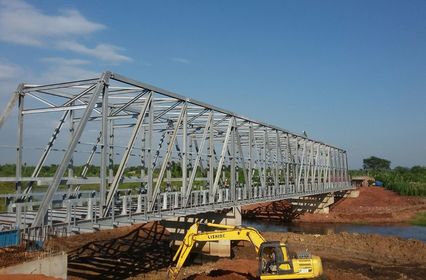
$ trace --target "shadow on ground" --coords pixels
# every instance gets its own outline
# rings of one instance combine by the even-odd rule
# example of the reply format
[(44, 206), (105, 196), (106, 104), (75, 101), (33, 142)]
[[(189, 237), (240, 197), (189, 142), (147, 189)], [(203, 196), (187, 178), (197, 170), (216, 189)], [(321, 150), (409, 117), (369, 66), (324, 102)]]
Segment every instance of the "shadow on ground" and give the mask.
[(143, 273), (168, 267), (171, 259), (171, 252), (169, 248), (167, 239), (165, 237), (167, 234), (166, 230), (157, 223), (151, 225), (144, 225), (123, 236), (107, 240), (97, 241), (90, 242), (79, 248), (68, 253), (68, 275), (70, 278), (89, 279), (123, 279)]
[(258, 206), (247, 209), (242, 210), (242, 217), (250, 219), (262, 219), (267, 221), (286, 222), (290, 222), (296, 219), (300, 215), (307, 211), (302, 211), (288, 202), (284, 200), (280, 201), (275, 201), (270, 203), (266, 203), (260, 204)]
[(202, 279), (204, 275), (210, 278), (219, 278), (225, 280), (236, 280), (240, 279), (257, 280), (260, 278), (256, 277), (255, 277), (248, 273), (242, 273), (229, 270), (228, 270), (216, 269), (218, 270), (214, 270), (207, 274), (199, 274), (190, 276), (184, 279), (187, 280), (195, 280), (198, 278)]
[[(327, 194), (323, 194), (319, 195), (311, 196), (310, 199), (290, 199), (270, 202), (268, 203), (260, 203), (256, 205), (242, 208), (242, 217), (250, 219), (260, 219), (268, 221), (281, 222), (291, 222), (297, 220), (302, 215), (306, 213), (314, 213), (322, 202)], [(343, 192), (336, 192), (334, 195), (334, 203), (329, 207), (332, 209), (343, 201), (345, 197)], [(292, 204), (292, 202), (298, 203), (296, 205)]]

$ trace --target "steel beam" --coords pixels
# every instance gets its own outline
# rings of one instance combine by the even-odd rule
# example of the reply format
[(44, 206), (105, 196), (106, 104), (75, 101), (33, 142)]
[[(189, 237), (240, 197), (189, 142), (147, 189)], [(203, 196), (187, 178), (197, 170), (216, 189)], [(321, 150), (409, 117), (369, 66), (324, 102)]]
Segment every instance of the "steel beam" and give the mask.
[(105, 85), (103, 89), (102, 96), (102, 113), (101, 134), (101, 138), (102, 136), (101, 143), (102, 143), (101, 148), (100, 171), (100, 178), (101, 182), (100, 187), (100, 209), (104, 209), (106, 196), (106, 189), (108, 185), (108, 174), (107, 170), (108, 166), (109, 154), (108, 156), (109, 151), (108, 142), (109, 142), (108, 127), (108, 118), (109, 114), (108, 97), (108, 85)]
[(171, 155), (175, 140), (177, 135), (177, 131), (178, 131), (181, 125), (183, 117), (185, 114), (186, 107), (184, 106), (183, 106), (177, 122), (175, 123), (175, 127), (169, 144), (167, 150), (166, 154), (163, 159), (163, 163), (154, 189), (153, 192), (151, 200), (151, 204), (147, 207), (150, 212), (153, 210), (156, 199), (159, 193), (160, 188), (166, 168)]
[(23, 117), (24, 105), (24, 99), (23, 86), (22, 84), (18, 86), (16, 93), (18, 96), (18, 111), (17, 134), (17, 143), (16, 166), (16, 175), (17, 179), (16, 186), (16, 191), (19, 195), (22, 192), (21, 188), (22, 167), (23, 149), (23, 133), (24, 133), (23, 129), (24, 121)]
[(199, 165), (202, 153), (203, 153), (206, 140), (209, 131), (212, 124), (212, 114), (210, 111), (209, 116), (209, 117), (206, 123), (206, 125), (204, 129), (200, 146), (192, 169), (187, 188), (185, 191), (185, 193), (183, 207), (187, 207), (189, 199), (195, 179), (197, 169)]
[(129, 157), (135, 141), (140, 130), (142, 124), (145, 118), (146, 113), (151, 103), (152, 97), (152, 93), (150, 93), (144, 105), (141, 110), (135, 126), (133, 130), (125, 150), (119, 166), (112, 183), (111, 183), (105, 203), (105, 207), (102, 211), (102, 216), (105, 217), (107, 216), (110, 210), (122, 176), (125, 168), (127, 164)]
[(212, 187), (211, 200), (210, 200), (212, 203), (217, 192), (219, 181), (221, 174), (226, 154), (228, 150), (228, 144), (231, 132), (233, 125), (233, 118), (232, 116), (229, 120), (227, 129), (223, 143), (221, 155), (219, 161), (215, 178), (213, 188)]
[(89, 118), (96, 104), (98, 98), (105, 85), (109, 83), (110, 72), (105, 72), (99, 80), (95, 90), (91, 97), (87, 107), (85, 111), (69, 145), (62, 160), (55, 173), (52, 183), (48, 188), (33, 222), (31, 227), (39, 227), (43, 224), (49, 207), (54, 194), (59, 186), (61, 179), (67, 167), (69, 161), (79, 140)]

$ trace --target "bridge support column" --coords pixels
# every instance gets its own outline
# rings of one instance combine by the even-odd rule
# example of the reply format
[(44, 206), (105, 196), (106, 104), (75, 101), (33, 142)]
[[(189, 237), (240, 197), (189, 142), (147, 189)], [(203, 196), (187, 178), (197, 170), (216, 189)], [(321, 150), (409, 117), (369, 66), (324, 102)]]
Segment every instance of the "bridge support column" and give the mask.
[(89, 197), (87, 207), (87, 213), (86, 220), (91, 220), (93, 217), (93, 204), (92, 199), (93, 198)]
[(136, 213), (141, 213), (142, 211), (142, 194), (139, 194), (137, 198), (137, 208)]
[[(72, 200), (68, 199), (66, 201), (66, 218), (65, 222), (69, 224), (70, 224), (72, 220), (71, 213), (72, 209), (70, 208), (72, 208), (71, 201)], [(69, 230), (66, 231), (69, 232)]]
[(27, 205), (27, 211), (33, 211), (33, 198), (30, 196), (28, 200), (29, 203)]
[(127, 197), (125, 194), (122, 198), (122, 210), (121, 215), (127, 215)]
[(330, 210), (330, 206), (335, 202), (334, 195), (333, 193), (329, 193), (324, 197), (318, 206), (314, 213), (324, 214), (328, 214)]
[(359, 191), (358, 189), (354, 189), (356, 190), (352, 190), (348, 192), (348, 197), (351, 198), (355, 198), (359, 197), (360, 192)]
[[(198, 221), (205, 223), (209, 222), (214, 223), (228, 225), (241, 225), (242, 220), (240, 207), (234, 207), (230, 209), (222, 211), (202, 213), (183, 217), (177, 217), (161, 221), (161, 224), (167, 228), (170, 233), (171, 245), (173, 247), (179, 246), (185, 235), (188, 228), (194, 223)], [(196, 245), (192, 252), (202, 253), (202, 255), (221, 257), (231, 257), (231, 243), (228, 239), (223, 241), (200, 243)]]

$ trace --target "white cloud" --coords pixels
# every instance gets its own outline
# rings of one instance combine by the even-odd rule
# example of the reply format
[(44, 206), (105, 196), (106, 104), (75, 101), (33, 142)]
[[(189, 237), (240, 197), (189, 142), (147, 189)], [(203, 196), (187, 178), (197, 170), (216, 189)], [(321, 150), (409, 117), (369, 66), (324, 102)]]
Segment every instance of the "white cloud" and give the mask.
[(49, 15), (27, 3), (21, 0), (0, 0), (0, 41), (3, 41), (18, 44), (48, 48), (57, 48), (75, 53), (87, 55), (104, 61), (113, 63), (131, 61), (132, 59), (124, 55), (120, 54), (121, 48), (112, 44), (98, 43), (93, 49), (81, 43), (77, 42), (78, 38), (106, 28), (103, 24), (91, 21), (87, 19), (76, 10), (64, 10), (54, 15)]
[(47, 57), (40, 60), (47, 65), (47, 70), (33, 78), (33, 81), (45, 84), (46, 83), (51, 83), (67, 81), (100, 77), (100, 72), (96, 72), (88, 69), (86, 67), (90, 62), (90, 61), (78, 59), (70, 59), (59, 57)]
[(65, 10), (56, 15), (48, 15), (21, 0), (16, 0), (12, 1), (6, 0), (0, 0), (0, 40), (21, 44), (39, 46), (44, 45), (46, 39), (57, 38), (65, 38), (71, 36), (79, 36), (89, 34), (105, 28), (102, 24), (89, 21), (76, 10)]
[(170, 59), (174, 62), (185, 64), (190, 64), (190, 61), (187, 59), (179, 57), (174, 57)]
[(56, 45), (61, 49), (67, 50), (97, 58), (101, 60), (113, 62), (131, 61), (131, 58), (118, 53), (122, 48), (109, 44), (98, 44), (96, 47), (92, 48), (87, 47), (82, 44), (78, 43), (74, 41), (61, 41)]
[(90, 61), (81, 59), (68, 59), (61, 57), (47, 57), (40, 59), (41, 62), (48, 63), (53, 63), (65, 65), (85, 65), (90, 64)]
[(21, 72), (22, 74), (22, 69), (18, 65), (7, 63), (0, 61), (0, 80), (3, 80), (14, 79), (20, 75)]

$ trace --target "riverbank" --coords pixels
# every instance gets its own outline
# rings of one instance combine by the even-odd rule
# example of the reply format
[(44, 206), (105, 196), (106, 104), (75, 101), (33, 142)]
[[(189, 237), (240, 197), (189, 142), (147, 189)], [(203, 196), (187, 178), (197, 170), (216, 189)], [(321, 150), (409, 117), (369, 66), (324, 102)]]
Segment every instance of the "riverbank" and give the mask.
[(281, 232), (279, 233), (287, 232), (311, 234), (318, 234), (322, 235), (337, 234), (342, 232), (366, 234), (376, 234), (386, 236), (393, 236), (405, 239), (417, 239), (426, 242), (426, 227), (413, 225), (393, 223), (383, 224), (373, 224), (369, 223), (365, 224), (343, 223), (330, 223), (320, 222), (322, 223), (303, 222), (285, 223), (281, 222), (265, 221), (258, 219), (250, 220), (244, 219), (242, 224), (245, 226), (253, 227), (263, 232)]
[[(289, 233), (265, 227), (254, 225), (260, 230), (267, 240), (284, 242), (296, 250), (308, 249), (311, 253), (321, 256), (324, 268), (324, 275), (321, 279), (337, 280), (374, 279), (423, 279), (426, 274), (426, 243), (418, 240), (379, 235), (329, 231), (319, 234)], [(46, 250), (57, 251), (64, 251), (68, 253), (68, 279), (90, 279), (95, 278), (118, 279), (165, 279), (167, 275), (167, 267), (171, 265), (172, 253), (169, 247), (168, 233), (158, 222), (138, 225), (50, 240), (46, 246)], [(293, 213), (291, 217), (302, 224), (320, 225), (329, 224), (357, 223), (367, 224), (378, 223), (407, 224), (416, 214), (426, 211), (426, 198), (403, 197), (382, 188), (369, 187), (360, 189), (360, 196), (356, 198), (349, 198), (338, 201), (332, 208), (330, 214), (309, 214), (295, 215), (290, 204), (283, 202), (265, 203), (242, 208), (245, 216), (249, 210), (261, 211), (272, 217), (281, 217), (278, 221), (283, 221), (287, 212)], [(232, 259), (225, 258), (199, 265), (192, 263), (189, 259), (181, 274), (181, 279), (255, 279), (258, 265), (255, 252), (251, 244), (240, 242), (234, 245)], [(23, 258), (32, 258), (26, 253), (17, 251), (2, 255), (4, 262), (19, 261)], [(271, 227), (271, 222), (264, 218), (261, 220)], [(302, 232), (310, 232), (305, 229), (301, 229)]]
[[(321, 256), (325, 273), (321, 279), (336, 280), (346, 280), (401, 279), (423, 279), (426, 274), (426, 243), (415, 240), (405, 240), (394, 237), (386, 237), (369, 234), (354, 234), (344, 233), (325, 235), (318, 235), (287, 233), (277, 233), (266, 232), (262, 233), (267, 240), (277, 240), (287, 243), (290, 250), (297, 251), (308, 249), (310, 253)], [(256, 279), (258, 264), (255, 251), (251, 244), (241, 241), (233, 250), (233, 259), (221, 259), (215, 262), (210, 262), (202, 265), (192, 264), (183, 268), (179, 279), (191, 279), (202, 280), (213, 279), (217, 280), (246, 279)], [(165, 279), (167, 271), (162, 270), (137, 276), (130, 279)]]
[(242, 207), (242, 211), (243, 217), (252, 218), (261, 218), (264, 220), (274, 220), (317, 223), (357, 223), (366, 224), (403, 223), (408, 224), (415, 219), (418, 213), (426, 212), (426, 198), (422, 197), (415, 197), (401, 196), (394, 192), (385, 189), (381, 187), (361, 187), (359, 190), (359, 197), (355, 198), (345, 198), (338, 201), (331, 206), (330, 213), (324, 214), (307, 213), (298, 211), (287, 201), (280, 201), (265, 203), (261, 203)]
[[(61, 250), (68, 252), (68, 279), (92, 279), (96, 278), (111, 279), (166, 279), (167, 269), (171, 264), (173, 253), (169, 248), (168, 233), (159, 223), (150, 223), (85, 234), (77, 235), (66, 238), (57, 238), (49, 241), (45, 249), (54, 251)], [(276, 240), (287, 243), (290, 249), (296, 251), (308, 249), (311, 253), (320, 256), (323, 262), (324, 272), (324, 279), (334, 280), (377, 279), (422, 279), (426, 272), (426, 243), (416, 240), (409, 240), (372, 234), (343, 233), (322, 235), (316, 234), (286, 233), (261, 231), (265, 238), (270, 241)], [(255, 279), (256, 272), (258, 265), (254, 248), (248, 242), (237, 242), (233, 248), (233, 257), (219, 259), (201, 265), (193, 263), (189, 257), (179, 279)]]

